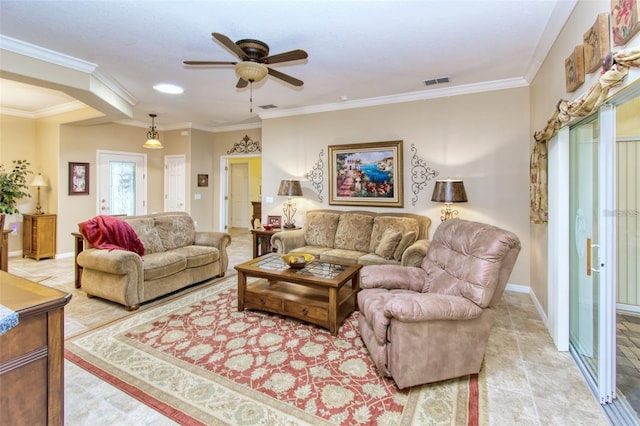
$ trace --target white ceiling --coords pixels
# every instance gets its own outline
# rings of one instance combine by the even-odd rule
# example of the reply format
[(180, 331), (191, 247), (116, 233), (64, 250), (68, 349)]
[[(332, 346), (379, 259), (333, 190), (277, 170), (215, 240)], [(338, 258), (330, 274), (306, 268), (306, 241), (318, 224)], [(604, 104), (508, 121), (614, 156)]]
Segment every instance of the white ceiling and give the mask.
[[(128, 94), (133, 106), (131, 120), (148, 123), (148, 113), (156, 113), (159, 128), (187, 122), (197, 128), (212, 129), (257, 122), (260, 114), (285, 114), (292, 111), (317, 111), (526, 85), (534, 75), (575, 4), (575, 0), (510, 0), (316, 1), (310, 0), (288, 1), (0, 1), (0, 43), (13, 39), (97, 65), (99, 72)], [(272, 65), (275, 69), (305, 81), (303, 88), (296, 88), (270, 76), (253, 86), (253, 114), (249, 110), (250, 89), (235, 89), (237, 78), (233, 67), (188, 68), (183, 65), (182, 60), (235, 61), (236, 57), (211, 37), (212, 32), (222, 33), (233, 39), (254, 38), (270, 44), (270, 55), (296, 49), (307, 50), (308, 60)], [(73, 104), (73, 99), (55, 90), (34, 97), (28, 87), (3, 80), (0, 84), (0, 108), (35, 115)], [(151, 86), (163, 82), (184, 86), (185, 93), (177, 96), (158, 93)], [(447, 76), (451, 82), (426, 87), (424, 80)], [(276, 105), (279, 109), (263, 110), (259, 105)]]

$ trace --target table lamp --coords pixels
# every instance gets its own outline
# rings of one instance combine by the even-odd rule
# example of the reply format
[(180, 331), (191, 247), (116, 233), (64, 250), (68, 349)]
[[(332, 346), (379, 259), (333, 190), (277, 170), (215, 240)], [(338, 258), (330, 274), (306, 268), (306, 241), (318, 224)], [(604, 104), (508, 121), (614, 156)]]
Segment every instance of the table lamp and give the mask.
[(45, 180), (41, 174), (38, 174), (34, 179), (31, 184), (30, 186), (34, 186), (37, 187), (37, 197), (36, 210), (35, 214), (39, 215), (45, 213), (42, 210), (40, 202), (40, 188), (43, 187), (47, 187), (48, 185)]
[(297, 210), (296, 208), (296, 204), (291, 198), (295, 196), (303, 196), (300, 181), (294, 180), (281, 180), (280, 186), (278, 192), (278, 196), (286, 196), (288, 197), (287, 201), (283, 204), (283, 211), (285, 218), (284, 228), (295, 228), (293, 216)]
[(441, 210), (442, 215), (441, 218), (442, 223), (443, 221), (453, 218), (458, 215), (458, 211), (451, 208), (452, 203), (466, 202), (468, 201), (463, 181), (459, 179), (451, 179), (449, 178), (445, 180), (437, 180), (435, 183), (434, 189), (431, 201), (440, 202), (445, 202), (445, 208)]

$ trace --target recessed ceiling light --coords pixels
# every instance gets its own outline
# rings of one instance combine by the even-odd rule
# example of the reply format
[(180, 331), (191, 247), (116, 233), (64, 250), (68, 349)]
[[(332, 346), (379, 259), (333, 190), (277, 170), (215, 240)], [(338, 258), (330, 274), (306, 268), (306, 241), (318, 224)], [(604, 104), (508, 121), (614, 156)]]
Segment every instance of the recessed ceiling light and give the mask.
[(160, 83), (153, 86), (154, 89), (160, 92), (170, 94), (181, 94), (185, 91), (184, 90), (183, 88), (176, 85), (164, 83)]

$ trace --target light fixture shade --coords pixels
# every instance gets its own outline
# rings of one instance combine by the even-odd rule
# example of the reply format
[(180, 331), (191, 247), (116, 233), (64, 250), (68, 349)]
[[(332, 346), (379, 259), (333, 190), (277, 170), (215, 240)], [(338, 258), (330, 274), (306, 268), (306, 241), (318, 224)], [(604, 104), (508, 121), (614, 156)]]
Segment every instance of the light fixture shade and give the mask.
[(48, 187), (48, 185), (44, 178), (41, 174), (38, 174), (34, 179), (30, 185), (30, 186), (39, 187)]
[(148, 139), (143, 145), (144, 148), (153, 149), (161, 149), (164, 147), (158, 139)]
[(159, 139), (159, 135), (156, 129), (154, 118), (158, 115), (154, 114), (149, 114), (152, 120), (152, 124), (149, 131), (147, 133), (147, 141), (143, 144), (143, 148), (152, 149), (162, 149), (163, 147)]
[(296, 180), (281, 180), (278, 192), (278, 196), (303, 196), (303, 193), (301, 187), (300, 181)]
[(258, 82), (264, 78), (268, 73), (268, 68), (265, 66), (257, 62), (247, 61), (243, 61), (238, 63), (237, 63), (235, 68), (238, 75), (244, 80), (248, 82)]
[(463, 181), (458, 179), (447, 179), (445, 180), (437, 180), (435, 183), (434, 189), (431, 201), (438, 202), (451, 203), (466, 202), (468, 201)]

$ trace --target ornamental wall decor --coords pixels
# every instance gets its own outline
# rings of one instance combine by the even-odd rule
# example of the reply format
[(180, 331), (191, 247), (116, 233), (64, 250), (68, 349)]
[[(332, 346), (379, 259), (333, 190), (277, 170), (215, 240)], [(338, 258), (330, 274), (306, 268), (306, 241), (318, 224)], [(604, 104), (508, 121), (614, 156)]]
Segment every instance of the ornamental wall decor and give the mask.
[(257, 152), (261, 152), (261, 150), (259, 142), (254, 141), (247, 135), (245, 135), (240, 142), (235, 143), (233, 149), (227, 151), (227, 154), (244, 154)]
[(413, 193), (412, 204), (414, 207), (418, 199), (418, 194), (426, 185), (428, 181), (439, 175), (439, 172), (434, 170), (426, 165), (426, 164), (417, 154), (417, 149), (413, 143), (410, 148), (413, 153), (411, 160), (411, 189)]
[(324, 150), (322, 149), (319, 154), (319, 160), (315, 163), (313, 167), (309, 172), (303, 176), (310, 181), (317, 192), (319, 199), (322, 203), (323, 199), (322, 191), (323, 193), (324, 173), (324, 163), (322, 159), (324, 154)]

